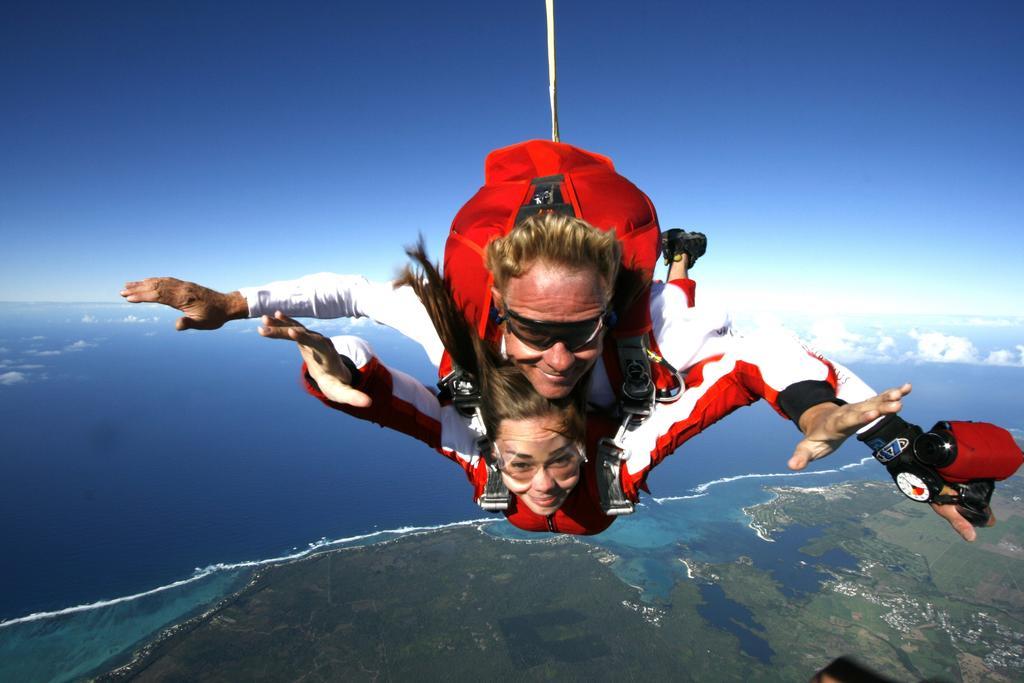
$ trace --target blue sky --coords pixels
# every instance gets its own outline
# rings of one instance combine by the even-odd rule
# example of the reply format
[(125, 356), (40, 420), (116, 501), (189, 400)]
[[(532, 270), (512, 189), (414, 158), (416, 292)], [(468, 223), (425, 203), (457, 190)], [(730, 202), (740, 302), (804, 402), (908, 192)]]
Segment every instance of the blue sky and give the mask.
[[(4, 246), (0, 301), (114, 301), (124, 280), (168, 273), (224, 289), (325, 270), (387, 277), (402, 260), (401, 246), (422, 230), (436, 255), (456, 208), (482, 183), (482, 160), (489, 149), (549, 134), (543, 2), (441, 3), (6, 3), (0, 27), (0, 223)], [(1015, 2), (707, 3), (562, 1), (557, 4), (562, 140), (603, 153), (654, 199), (664, 227), (682, 225), (707, 232), (711, 251), (696, 269), (702, 300), (742, 309), (837, 313), (905, 313), (1024, 316), (1024, 131), (1024, 5)]]

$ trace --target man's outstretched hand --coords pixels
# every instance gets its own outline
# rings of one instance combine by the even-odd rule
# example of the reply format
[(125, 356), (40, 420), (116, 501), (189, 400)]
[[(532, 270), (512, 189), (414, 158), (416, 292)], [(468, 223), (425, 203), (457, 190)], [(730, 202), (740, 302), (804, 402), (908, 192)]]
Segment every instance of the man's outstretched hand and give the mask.
[(298, 322), (277, 311), (273, 317), (264, 315), (261, 319), (262, 326), (257, 329), (260, 335), (269, 338), (295, 341), (298, 346), (310, 376), (325, 396), (334, 402), (355, 407), (369, 407), (372, 402), (368, 395), (352, 387), (352, 376), (350, 370), (345, 366), (330, 339), (319, 333), (308, 329)]
[[(800, 419), (800, 426), (806, 436), (797, 446), (788, 464), (791, 470), (802, 470), (812, 461), (827, 456), (838, 448), (846, 438), (855, 434), (857, 430), (883, 415), (898, 413), (902, 406), (902, 398), (911, 393), (911, 384), (905, 384), (901, 387), (890, 389), (860, 403), (837, 406), (833, 404), (821, 404), (808, 409)], [(932, 509), (950, 524), (954, 531), (966, 541), (973, 542), (977, 536), (975, 528), (958, 510), (955, 504), (932, 504)], [(985, 526), (993, 526), (996, 520), (993, 514)], [(954, 493), (953, 489), (946, 489), (944, 493)]]
[(169, 277), (156, 277), (134, 282), (127, 282), (120, 293), (129, 303), (158, 303), (177, 309), (186, 315), (176, 320), (176, 329), (180, 331), (189, 329), (210, 330), (217, 329), (230, 320), (248, 318), (248, 304), (239, 292), (222, 293), (192, 282), (184, 281)]
[(850, 436), (879, 417), (889, 414), (897, 414), (902, 408), (902, 398), (910, 393), (912, 388), (909, 383), (900, 387), (889, 389), (873, 397), (861, 402), (839, 406), (831, 403), (824, 403), (808, 408), (800, 418), (800, 427), (805, 437), (797, 446), (787, 464), (791, 470), (802, 470), (812, 461), (822, 458), (832, 453)]
[[(959, 534), (965, 541), (972, 542), (976, 540), (977, 534), (974, 525), (960, 514), (955, 504), (941, 504), (930, 503), (932, 509), (941, 517), (947, 521), (957, 534)], [(988, 527), (995, 525), (996, 520), (993, 512), (985, 526)], [(944, 492), (950, 492), (947, 487)]]

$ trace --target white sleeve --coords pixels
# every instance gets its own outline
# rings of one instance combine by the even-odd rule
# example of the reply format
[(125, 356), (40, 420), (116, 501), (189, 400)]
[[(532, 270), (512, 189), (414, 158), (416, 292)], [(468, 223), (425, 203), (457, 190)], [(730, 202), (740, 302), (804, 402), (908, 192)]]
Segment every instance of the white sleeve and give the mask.
[[(792, 362), (786, 363), (783, 358), (800, 359), (802, 354), (793, 355), (792, 350), (801, 349), (835, 368), (837, 383), (837, 397), (849, 403), (863, 401), (878, 393), (848, 368), (826, 358), (790, 331), (780, 327), (759, 330), (744, 336), (733, 328), (730, 316), (724, 311), (698, 305), (688, 309), (686, 295), (680, 288), (655, 284), (651, 291), (651, 313), (654, 335), (662, 354), (668, 362), (680, 371), (684, 371), (699, 362), (717, 355), (740, 353), (742, 357), (764, 367), (771, 374), (777, 367), (783, 370), (782, 374), (766, 378), (773, 384), (783, 381), (785, 376), (800, 377), (800, 372)], [(810, 373), (802, 379), (823, 379), (821, 365), (801, 363), (804, 372)]]
[(257, 287), (247, 287), (239, 290), (248, 303), (250, 317), (273, 314), (278, 310), (292, 317), (309, 317), (321, 319), (340, 318), (367, 318), (376, 323), (388, 326), (420, 344), (426, 352), (431, 363), (439, 366), (444, 349), (424, 308), (410, 286), (395, 288), (391, 282), (372, 282), (361, 276), (318, 273), (294, 280), (273, 282)]
[(630, 454), (623, 471), (634, 480), (641, 480), (647, 470), (656, 465), (682, 443), (737, 409), (759, 400), (766, 400), (780, 415), (786, 415), (781, 396), (786, 389), (804, 381), (829, 382), (834, 370), (838, 397), (852, 403), (875, 395), (869, 386), (843, 366), (827, 361), (809, 349), (792, 333), (781, 328), (760, 329), (748, 336), (730, 333), (711, 344), (722, 353), (702, 354), (705, 361), (695, 373), (687, 377), (687, 387), (674, 403), (657, 403), (650, 417), (639, 425), (632, 426), (623, 434), (623, 445)]
[(729, 315), (724, 311), (700, 305), (689, 307), (687, 295), (681, 288), (661, 283), (653, 283), (650, 295), (650, 311), (654, 337), (664, 358), (680, 372), (711, 356), (729, 352), (731, 348), (732, 323)]

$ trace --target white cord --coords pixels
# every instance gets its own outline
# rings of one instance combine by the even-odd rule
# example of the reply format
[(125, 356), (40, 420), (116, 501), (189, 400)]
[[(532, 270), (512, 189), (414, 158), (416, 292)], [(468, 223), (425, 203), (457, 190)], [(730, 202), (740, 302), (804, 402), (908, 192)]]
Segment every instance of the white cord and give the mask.
[(557, 90), (554, 17), (554, 0), (546, 0), (547, 30), (549, 81), (550, 102), (552, 118), (552, 141), (560, 142), (557, 107)]

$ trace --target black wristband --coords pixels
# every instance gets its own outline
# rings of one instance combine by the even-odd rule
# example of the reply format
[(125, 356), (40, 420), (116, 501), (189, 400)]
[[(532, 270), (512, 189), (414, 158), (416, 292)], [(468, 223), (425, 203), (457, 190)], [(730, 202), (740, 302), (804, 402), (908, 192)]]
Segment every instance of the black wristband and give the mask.
[(912, 453), (914, 440), (922, 433), (921, 428), (904, 420), (897, 415), (885, 415), (872, 428), (857, 436), (858, 440), (862, 441), (871, 449), (874, 456), (878, 461), (891, 470), (900, 467), (901, 463), (905, 465), (914, 461)]
[(363, 379), (361, 371), (356, 366), (354, 362), (347, 356), (340, 354), (338, 355), (342, 363), (349, 371), (351, 375), (350, 387), (359, 388)]
[(790, 420), (798, 425), (801, 417), (806, 410), (822, 403), (829, 402), (844, 406), (846, 402), (841, 399), (836, 398), (834, 388), (827, 381), (809, 380), (793, 383), (778, 394), (778, 405)]
[(875, 452), (897, 437), (904, 436), (916, 429), (920, 433), (920, 429), (895, 414), (884, 416), (869, 430), (857, 435), (856, 437)]
[[(339, 357), (342, 363), (349, 371), (351, 375), (350, 387), (358, 388), (362, 380), (362, 372), (357, 368), (352, 360), (346, 356), (339, 354)], [(307, 366), (305, 374), (305, 380), (313, 389), (322, 394), (323, 393), (315, 380), (310, 373)]]

